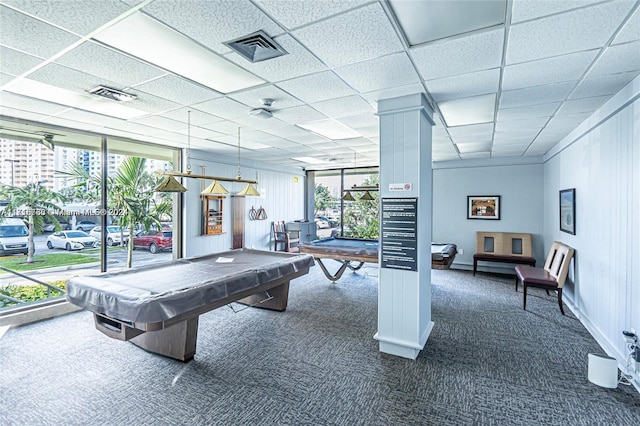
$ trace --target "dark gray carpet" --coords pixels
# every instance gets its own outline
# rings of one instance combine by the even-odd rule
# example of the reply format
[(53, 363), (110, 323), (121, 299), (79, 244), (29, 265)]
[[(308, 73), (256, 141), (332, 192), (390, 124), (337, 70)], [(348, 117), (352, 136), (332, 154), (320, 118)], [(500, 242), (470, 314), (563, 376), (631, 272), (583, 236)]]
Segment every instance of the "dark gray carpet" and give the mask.
[(216, 425), (240, 424), (439, 425), (491, 424), (558, 425), (640, 425), (640, 394), (632, 387), (619, 386), (615, 391), (598, 387), (587, 381), (587, 353), (604, 353), (568, 309), (566, 318), (561, 316), (554, 296), (547, 296), (543, 291), (531, 290), (528, 311), (521, 310), (522, 293), (514, 291), (513, 277), (455, 271), (433, 271), (433, 333), (416, 361), (380, 354), (372, 337), (376, 331), (377, 279), (361, 273), (376, 273), (376, 268), (364, 268), (359, 275), (348, 273), (335, 285), (329, 283), (315, 266), (309, 275), (292, 282), (288, 310), (284, 313), (249, 308), (237, 314), (225, 307), (201, 316), (196, 360), (186, 364), (151, 354), (130, 344), (109, 339), (94, 329), (91, 314), (82, 312), (10, 330), (0, 341), (0, 425)]

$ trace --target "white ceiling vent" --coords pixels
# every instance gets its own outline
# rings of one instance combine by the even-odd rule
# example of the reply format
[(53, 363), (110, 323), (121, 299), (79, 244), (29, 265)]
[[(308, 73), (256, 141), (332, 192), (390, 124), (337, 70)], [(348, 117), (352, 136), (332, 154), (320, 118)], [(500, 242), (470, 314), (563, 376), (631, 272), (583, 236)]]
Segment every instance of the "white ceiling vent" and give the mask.
[(127, 93), (116, 89), (104, 86), (98, 86), (88, 91), (88, 93), (98, 96), (117, 101), (122, 102), (126, 102), (131, 101), (137, 98), (137, 96), (132, 94)]
[(225, 42), (223, 43), (251, 62), (257, 62), (278, 57), (289, 53), (285, 50), (269, 36), (264, 31), (260, 30), (246, 36), (233, 40)]

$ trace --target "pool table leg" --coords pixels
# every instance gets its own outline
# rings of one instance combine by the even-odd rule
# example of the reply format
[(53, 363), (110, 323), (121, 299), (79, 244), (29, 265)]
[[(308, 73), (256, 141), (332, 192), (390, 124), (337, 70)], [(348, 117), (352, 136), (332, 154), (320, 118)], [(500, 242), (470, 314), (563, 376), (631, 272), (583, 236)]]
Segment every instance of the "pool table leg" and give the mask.
[(136, 345), (150, 352), (165, 356), (185, 362), (192, 360), (196, 351), (196, 347), (198, 323), (199, 316), (183, 321), (165, 329), (154, 331), (148, 331), (129, 340)]
[(338, 271), (334, 274), (330, 274), (324, 264), (320, 258), (316, 258), (315, 260), (320, 267), (326, 277), (330, 280), (334, 282), (341, 278), (342, 275), (349, 265), (349, 261), (343, 261), (335, 260), (342, 263), (342, 265)]
[(266, 291), (270, 297), (265, 300), (263, 296), (263, 292), (249, 296), (239, 300), (238, 303), (246, 304), (252, 307), (281, 311), (285, 311), (288, 303), (289, 283), (291, 282), (287, 281), (281, 285), (277, 286)]

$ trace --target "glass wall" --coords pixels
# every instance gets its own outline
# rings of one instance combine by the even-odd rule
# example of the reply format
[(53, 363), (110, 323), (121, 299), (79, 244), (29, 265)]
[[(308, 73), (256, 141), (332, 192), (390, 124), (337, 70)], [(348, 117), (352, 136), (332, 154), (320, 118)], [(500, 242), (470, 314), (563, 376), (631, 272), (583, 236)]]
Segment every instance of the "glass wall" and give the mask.
[(358, 238), (372, 238), (377, 239), (379, 235), (379, 193), (377, 189), (379, 182), (379, 168), (371, 168), (343, 169), (309, 172), (307, 177), (314, 180), (315, 193), (314, 198), (314, 213), (319, 237), (340, 236)]

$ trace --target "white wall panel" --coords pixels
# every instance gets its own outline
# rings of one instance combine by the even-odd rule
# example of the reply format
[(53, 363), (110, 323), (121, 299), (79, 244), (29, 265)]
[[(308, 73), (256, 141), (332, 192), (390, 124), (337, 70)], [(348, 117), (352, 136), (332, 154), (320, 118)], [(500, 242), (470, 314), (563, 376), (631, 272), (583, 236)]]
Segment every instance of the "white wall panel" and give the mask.
[[(305, 180), (303, 172), (287, 171), (282, 172), (242, 166), (241, 171), (243, 178), (259, 180), (257, 188), (261, 195), (257, 197), (245, 197), (245, 247), (272, 251), (271, 232), (271, 222), (277, 220), (291, 221), (304, 218), (304, 190)], [(185, 195), (185, 226), (184, 230), (185, 246), (185, 256), (192, 256), (228, 250), (232, 247), (232, 222), (231, 197), (227, 196), (223, 202), (223, 235), (201, 235), (201, 204), (200, 193), (202, 180), (189, 178), (183, 180), (189, 190)], [(200, 165), (206, 166), (205, 175), (234, 178), (237, 173), (237, 165), (221, 163), (203, 153), (197, 153), (195, 159), (192, 155), (191, 166), (194, 174), (201, 174)], [(249, 220), (249, 211), (253, 205), (256, 210), (261, 207), (265, 209), (268, 216), (267, 220)], [(231, 193), (236, 193), (243, 189), (245, 184), (222, 182), (223, 186)], [(212, 181), (206, 181), (207, 186)]]
[[(566, 285), (566, 299), (573, 304), (577, 314), (607, 351), (622, 362), (626, 356), (622, 331), (633, 328), (640, 332), (640, 201), (640, 78), (638, 78), (587, 120), (580, 128), (562, 141), (560, 149), (547, 159), (544, 167), (545, 183), (544, 187), (545, 207), (544, 239), (546, 244), (558, 239), (576, 249), (574, 268)], [(576, 187), (576, 236), (559, 231), (558, 214), (558, 190)]]

